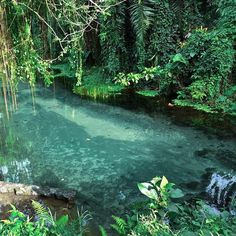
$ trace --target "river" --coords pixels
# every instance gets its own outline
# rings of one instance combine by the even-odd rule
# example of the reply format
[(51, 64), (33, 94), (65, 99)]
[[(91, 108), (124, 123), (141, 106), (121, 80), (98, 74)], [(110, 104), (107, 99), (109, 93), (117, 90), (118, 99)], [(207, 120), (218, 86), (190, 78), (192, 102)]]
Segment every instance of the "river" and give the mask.
[[(128, 205), (141, 197), (137, 189), (138, 182), (151, 180), (153, 177), (165, 175), (170, 181), (175, 183), (187, 193), (198, 193), (204, 190), (204, 175), (215, 172), (223, 172), (235, 174), (236, 166), (236, 140), (235, 133), (228, 131), (228, 135), (223, 136), (189, 124), (178, 123), (173, 118), (173, 113), (169, 114), (160, 110), (150, 114), (139, 109), (130, 110), (123, 107), (83, 99), (58, 85), (53, 89), (46, 88), (40, 85), (36, 86), (33, 104), (30, 90), (27, 85), (21, 85), (17, 94), (18, 110), (10, 112), (9, 121), (4, 113), (4, 105), (2, 97), (0, 97), (0, 130), (2, 139), (0, 149), (1, 165), (0, 169), (5, 181), (9, 181), (76, 189), (78, 193), (78, 203), (94, 210), (96, 215), (110, 215), (124, 209)], [(183, 120), (188, 116), (187, 112), (181, 112)], [(218, 131), (222, 131), (223, 127)]]

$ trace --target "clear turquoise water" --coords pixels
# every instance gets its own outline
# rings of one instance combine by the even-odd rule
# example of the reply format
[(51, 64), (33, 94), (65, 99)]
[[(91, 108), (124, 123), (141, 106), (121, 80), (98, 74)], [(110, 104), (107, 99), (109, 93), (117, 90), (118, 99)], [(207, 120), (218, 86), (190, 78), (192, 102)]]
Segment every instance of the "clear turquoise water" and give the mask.
[[(235, 173), (235, 166), (236, 140), (233, 136), (229, 138), (223, 138), (189, 126), (180, 126), (175, 124), (171, 118), (160, 112), (153, 116), (137, 111), (131, 111), (115, 106), (84, 100), (59, 87), (53, 90), (37, 86), (35, 96), (35, 103), (33, 107), (30, 91), (26, 86), (22, 86), (18, 93), (18, 110), (12, 113), (9, 121), (5, 118), (3, 101), (1, 100), (0, 110), (1, 114), (0, 122), (2, 142), (1, 147), (1, 171), (7, 181), (21, 182), (76, 189), (79, 194), (78, 201), (82, 204), (89, 205), (94, 209), (108, 214), (131, 203), (140, 197), (137, 188), (137, 182), (150, 180), (152, 177), (165, 175), (170, 181), (174, 182), (188, 192), (194, 193), (200, 191), (202, 187), (203, 176), (211, 170), (215, 171)], [(4, 140), (8, 142), (8, 147), (4, 146)]]

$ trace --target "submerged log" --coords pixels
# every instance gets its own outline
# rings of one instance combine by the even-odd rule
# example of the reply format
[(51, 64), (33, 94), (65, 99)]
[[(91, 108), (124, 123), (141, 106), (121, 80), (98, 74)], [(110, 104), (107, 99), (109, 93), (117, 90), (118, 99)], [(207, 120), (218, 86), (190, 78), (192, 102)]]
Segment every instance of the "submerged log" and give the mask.
[(0, 181), (0, 194), (11, 193), (16, 195), (27, 196), (36, 196), (53, 198), (65, 201), (71, 202), (75, 201), (77, 193), (75, 190), (67, 189), (54, 188), (46, 187), (42, 187), (34, 185), (29, 185), (14, 183)]

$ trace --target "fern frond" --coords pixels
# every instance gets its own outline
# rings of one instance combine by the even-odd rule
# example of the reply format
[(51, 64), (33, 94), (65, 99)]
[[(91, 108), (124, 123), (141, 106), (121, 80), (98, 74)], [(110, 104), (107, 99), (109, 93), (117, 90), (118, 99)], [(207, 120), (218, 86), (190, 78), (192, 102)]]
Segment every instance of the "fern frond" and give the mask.
[(55, 223), (55, 222), (52, 215), (51, 211), (46, 209), (43, 205), (36, 201), (32, 200), (32, 205), (34, 210), (36, 214), (39, 218), (39, 220), (44, 221), (51, 225), (54, 225)]
[(108, 236), (104, 228), (100, 225), (99, 224), (99, 228), (101, 235), (102, 236)]
[(112, 218), (114, 219), (115, 223), (116, 224), (113, 224), (110, 226), (120, 234), (122, 235), (126, 235), (126, 232), (127, 224), (125, 220), (119, 217), (113, 215)]

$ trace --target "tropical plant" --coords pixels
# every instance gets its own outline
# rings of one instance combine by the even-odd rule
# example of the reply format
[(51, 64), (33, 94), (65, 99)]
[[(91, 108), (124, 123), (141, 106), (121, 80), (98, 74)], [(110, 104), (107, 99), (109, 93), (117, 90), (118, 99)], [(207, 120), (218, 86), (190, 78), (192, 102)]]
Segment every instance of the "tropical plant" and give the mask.
[(172, 199), (184, 197), (183, 196), (182, 190), (173, 188), (174, 184), (168, 182), (165, 176), (161, 177), (156, 177), (148, 183), (140, 183), (138, 186), (141, 192), (151, 200), (143, 204), (143, 207), (135, 208), (131, 211), (131, 215), (126, 215), (126, 219), (112, 216), (115, 222), (112, 227), (119, 235), (123, 236), (127, 235), (132, 236), (154, 236), (158, 235), (171, 236), (177, 236), (194, 235), (198, 236), (213, 235), (233, 236), (236, 228), (235, 217), (230, 215), (228, 211), (220, 211), (216, 214), (209, 204), (207, 204), (203, 201), (197, 201), (191, 204), (186, 202), (178, 203), (174, 203)]
[(145, 64), (146, 57), (145, 44), (145, 40), (147, 32), (150, 26), (154, 19), (155, 12), (154, 11), (153, 5), (155, 4), (155, 1), (151, 0), (133, 0), (130, 9), (131, 22), (133, 26), (136, 37), (136, 50), (137, 54), (136, 55), (137, 65), (138, 69), (143, 69), (143, 68)]
[(2, 220), (0, 224), (0, 234), (4, 236), (17, 236), (21, 235), (26, 236), (48, 236), (46, 235), (55, 236), (72, 236), (76, 235), (81, 236), (86, 232), (86, 224), (91, 218), (90, 214), (86, 210), (85, 212), (81, 211), (80, 213), (78, 210), (78, 217), (73, 221), (69, 221), (68, 215), (64, 215), (57, 219), (52, 214), (50, 210), (38, 202), (32, 200), (32, 205), (35, 212), (34, 220), (18, 210), (12, 204), (12, 210), (9, 211), (10, 215), (8, 219)]

